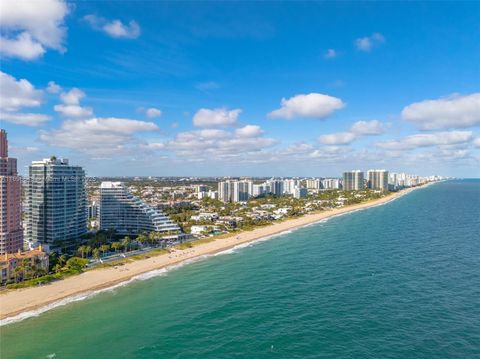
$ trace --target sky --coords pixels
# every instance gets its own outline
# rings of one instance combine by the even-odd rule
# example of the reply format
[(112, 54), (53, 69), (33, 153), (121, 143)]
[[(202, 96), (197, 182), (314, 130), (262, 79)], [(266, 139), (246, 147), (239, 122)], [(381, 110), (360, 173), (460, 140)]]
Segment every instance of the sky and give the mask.
[(20, 173), (25, 174), (31, 161), (56, 155), (84, 168), (92, 176), (340, 176), (343, 170), (379, 168), (414, 174), (480, 178), (480, 2), (233, 2), (95, 1), (65, 2), (61, 0), (3, 0), (0, 4), (0, 124), (9, 134), (10, 156), (18, 158)]

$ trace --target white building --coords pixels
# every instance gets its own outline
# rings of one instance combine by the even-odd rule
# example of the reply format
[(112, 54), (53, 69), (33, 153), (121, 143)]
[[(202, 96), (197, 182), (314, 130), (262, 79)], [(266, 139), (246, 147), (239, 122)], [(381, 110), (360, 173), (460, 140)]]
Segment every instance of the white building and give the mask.
[(51, 244), (66, 240), (78, 239), (87, 232), (87, 206), (85, 184), (85, 171), (79, 166), (69, 165), (68, 159), (58, 159), (53, 157), (39, 161), (34, 161), (29, 168), (29, 181), (26, 195), (28, 200), (27, 217), (27, 239), (29, 247), (34, 248), (42, 244)]
[(389, 176), (388, 171), (381, 169), (383, 170), (371, 170), (367, 171), (368, 185), (369, 188), (379, 190), (385, 191), (388, 190), (388, 182)]
[(253, 182), (249, 180), (228, 180), (226, 181), (222, 181), (218, 183), (218, 199), (225, 202), (239, 202), (246, 201), (252, 196), (253, 190)]
[(100, 188), (100, 229), (104, 230), (113, 229), (119, 234), (130, 234), (135, 235), (143, 231), (152, 232), (176, 232), (180, 231), (180, 227), (161, 211), (150, 206), (131, 194), (122, 182), (102, 182)]
[(343, 173), (343, 188), (345, 191), (360, 190), (365, 188), (364, 181), (364, 174), (362, 171), (358, 170), (353, 170), (355, 171), (348, 171)]
[(305, 198), (307, 195), (308, 194), (308, 190), (305, 188), (296, 187), (294, 190), (294, 195), (293, 193), (294, 198), (298, 199), (301, 198)]

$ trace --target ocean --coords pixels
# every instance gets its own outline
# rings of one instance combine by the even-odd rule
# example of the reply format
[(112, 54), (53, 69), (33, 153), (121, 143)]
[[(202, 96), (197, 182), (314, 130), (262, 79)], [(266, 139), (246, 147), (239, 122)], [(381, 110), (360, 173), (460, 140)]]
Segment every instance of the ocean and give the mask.
[(308, 358), (480, 358), (480, 180), (455, 180), (440, 183), (415, 191), (388, 204), (340, 216), (240, 248), (148, 276), (120, 287), (62, 306), (28, 319), (1, 327), (1, 358)]

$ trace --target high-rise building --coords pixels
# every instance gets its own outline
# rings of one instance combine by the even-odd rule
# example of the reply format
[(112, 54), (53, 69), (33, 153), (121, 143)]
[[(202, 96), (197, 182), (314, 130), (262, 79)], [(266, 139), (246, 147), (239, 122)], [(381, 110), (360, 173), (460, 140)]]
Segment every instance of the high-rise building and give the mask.
[(306, 185), (307, 189), (318, 190), (320, 190), (322, 187), (322, 181), (319, 179), (315, 179), (315, 178), (313, 179), (307, 179), (306, 181)]
[(268, 187), (269, 187), (271, 195), (272, 194), (278, 196), (282, 196), (284, 192), (284, 182), (281, 180), (271, 179), (265, 182)]
[(0, 255), (16, 252), (20, 249), (23, 249), (23, 231), (21, 221), (21, 180), (17, 173), (17, 159), (8, 157), (8, 147), (7, 134), (5, 130), (1, 129), (0, 132)]
[(100, 229), (105, 230), (113, 229), (119, 234), (127, 234), (136, 235), (143, 231), (152, 232), (179, 232), (181, 228), (160, 210), (154, 208), (135, 196), (131, 194), (122, 182), (102, 182), (100, 188)]
[(236, 202), (247, 201), (252, 195), (254, 186), (252, 181), (248, 180), (239, 180), (241, 181), (233, 180), (228, 180), (226, 181), (222, 181), (218, 183), (218, 197), (221, 201), (228, 202)]
[(61, 241), (78, 239), (87, 232), (87, 208), (85, 184), (85, 173), (81, 166), (70, 165), (67, 159), (52, 158), (39, 161), (34, 161), (29, 168), (29, 178), (27, 194), (28, 201), (27, 218), (27, 238), (30, 247), (34, 248), (41, 244), (54, 244)]
[(388, 183), (389, 175), (388, 171), (384, 170), (370, 170), (367, 172), (368, 182), (368, 187), (372, 189), (380, 190), (384, 191), (388, 190)]
[(295, 192), (295, 189), (300, 186), (300, 181), (297, 179), (286, 179), (282, 182), (284, 182), (284, 193), (287, 194), (292, 194), (292, 196)]
[(364, 174), (363, 172), (359, 170), (354, 170), (356, 171), (348, 171), (343, 173), (343, 188), (345, 191), (358, 190), (364, 189)]

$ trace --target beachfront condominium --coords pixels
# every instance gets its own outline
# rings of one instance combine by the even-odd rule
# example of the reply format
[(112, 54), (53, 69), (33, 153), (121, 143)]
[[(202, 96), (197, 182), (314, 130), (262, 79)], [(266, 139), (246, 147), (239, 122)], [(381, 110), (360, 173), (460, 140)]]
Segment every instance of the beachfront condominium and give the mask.
[(99, 211), (100, 225), (100, 229), (105, 230), (114, 229), (117, 234), (136, 235), (142, 232), (180, 232), (180, 227), (161, 211), (151, 206), (132, 194), (122, 182), (102, 182), (100, 186), (100, 207)]
[(69, 164), (68, 159), (59, 159), (53, 157), (40, 161), (34, 161), (29, 168), (29, 178), (27, 192), (27, 239), (30, 249), (42, 244), (59, 245), (62, 241), (78, 239), (87, 232), (87, 209), (85, 183), (85, 173), (82, 167)]
[(364, 189), (364, 174), (362, 171), (358, 170), (353, 170), (355, 171), (348, 171), (343, 173), (343, 189), (346, 191), (359, 190)]
[(246, 201), (252, 196), (253, 192), (253, 182), (249, 180), (229, 180), (225, 181), (218, 182), (218, 197), (220, 201), (227, 202), (241, 202)]
[(388, 190), (389, 175), (388, 171), (381, 169), (383, 170), (371, 170), (367, 171), (368, 185), (369, 188), (377, 190), (386, 191)]
[(23, 249), (23, 231), (21, 221), (21, 180), (17, 173), (17, 159), (8, 157), (8, 147), (7, 134), (5, 130), (1, 129), (0, 132), (0, 255), (16, 252), (20, 249)]

